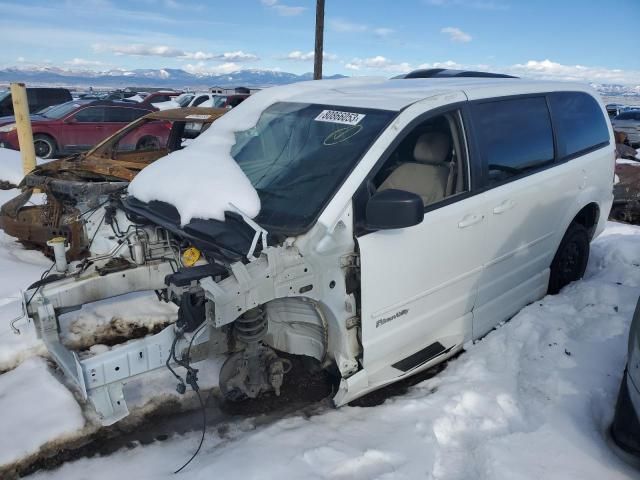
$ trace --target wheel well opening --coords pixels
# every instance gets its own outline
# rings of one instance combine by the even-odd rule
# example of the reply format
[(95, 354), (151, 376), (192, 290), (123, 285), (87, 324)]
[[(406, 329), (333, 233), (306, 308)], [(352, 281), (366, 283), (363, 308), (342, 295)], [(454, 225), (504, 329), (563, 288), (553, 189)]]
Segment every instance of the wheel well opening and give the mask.
[(581, 209), (571, 223), (578, 223), (582, 225), (587, 229), (590, 239), (593, 238), (597, 224), (599, 219), (600, 211), (599, 206), (595, 203), (590, 203)]

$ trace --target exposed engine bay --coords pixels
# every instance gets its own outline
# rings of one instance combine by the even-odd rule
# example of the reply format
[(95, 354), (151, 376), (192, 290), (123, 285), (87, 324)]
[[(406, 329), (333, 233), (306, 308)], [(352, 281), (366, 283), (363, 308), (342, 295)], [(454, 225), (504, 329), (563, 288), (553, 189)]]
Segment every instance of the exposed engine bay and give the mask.
[[(350, 291), (351, 277), (358, 275), (357, 257), (353, 253), (353, 238), (349, 222), (339, 222), (331, 233), (318, 224), (312, 236), (316, 241), (299, 244), (295, 238), (272, 236), (240, 212), (229, 211), (224, 222), (215, 220), (195, 220), (181, 227), (174, 207), (159, 202), (143, 203), (131, 197), (122, 200), (118, 194), (112, 194), (97, 227), (87, 230), (103, 243), (99, 248), (104, 253), (67, 264), (64, 243), (51, 244), (56, 261), (54, 272), (23, 293), (24, 313), (34, 320), (38, 332), (56, 362), (85, 398), (91, 400), (104, 425), (112, 424), (129, 414), (122, 386), (131, 379), (160, 368), (168, 368), (176, 378), (179, 392), (183, 393), (189, 385), (197, 391), (197, 371), (191, 364), (205, 358), (218, 357), (223, 361), (219, 376), (220, 391), (228, 401), (237, 401), (266, 394), (279, 395), (283, 380), (292, 367), (287, 355), (306, 356), (345, 379), (358, 370), (360, 352), (356, 291)], [(135, 291), (156, 291), (159, 301), (172, 302), (179, 307), (177, 321), (158, 333), (117, 345), (107, 351), (90, 355), (71, 350), (63, 344), (59, 316), (89, 303)], [(308, 245), (316, 246), (307, 252)]]

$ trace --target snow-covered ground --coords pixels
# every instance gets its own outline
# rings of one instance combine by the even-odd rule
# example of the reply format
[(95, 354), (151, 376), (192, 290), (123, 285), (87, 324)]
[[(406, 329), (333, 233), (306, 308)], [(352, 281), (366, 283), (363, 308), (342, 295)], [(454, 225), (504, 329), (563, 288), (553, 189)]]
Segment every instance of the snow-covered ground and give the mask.
[[(594, 245), (585, 279), (523, 309), (516, 317), (474, 344), (436, 376), (411, 387), (406, 394), (390, 398), (379, 407), (327, 409), (311, 416), (294, 415), (271, 423), (253, 419), (231, 424), (229, 430), (209, 430), (201, 453), (183, 474), (195, 479), (228, 478), (265, 479), (371, 479), (579, 479), (610, 480), (639, 478), (640, 474), (623, 463), (607, 446), (606, 432), (610, 422), (625, 361), (628, 325), (640, 290), (640, 228), (612, 223)], [(55, 379), (44, 362), (34, 358), (0, 377), (0, 432), (20, 430), (20, 434), (0, 436), (0, 464), (32, 451), (58, 435), (74, 435), (84, 428), (76, 402)], [(135, 478), (139, 480), (173, 478), (172, 472), (187, 460), (200, 440), (198, 431), (148, 445), (122, 450), (108, 456), (77, 460), (52, 471), (39, 472), (28, 478), (52, 480)], [(34, 264), (9, 261), (20, 249), (4, 238), (0, 251), (1, 277), (26, 278), (23, 267), (31, 268), (32, 281), (40, 275)], [(0, 352), (8, 330), (6, 312), (0, 309)], [(105, 317), (98, 308), (86, 310), (76, 318)], [(1, 295), (9, 295), (8, 283)]]
[[(21, 156), (20, 152), (15, 150), (4, 148), (0, 148), (0, 183), (7, 182), (12, 185), (17, 185), (21, 182), (24, 175), (23, 170)], [(36, 162), (38, 165), (47, 161), (36, 157)]]

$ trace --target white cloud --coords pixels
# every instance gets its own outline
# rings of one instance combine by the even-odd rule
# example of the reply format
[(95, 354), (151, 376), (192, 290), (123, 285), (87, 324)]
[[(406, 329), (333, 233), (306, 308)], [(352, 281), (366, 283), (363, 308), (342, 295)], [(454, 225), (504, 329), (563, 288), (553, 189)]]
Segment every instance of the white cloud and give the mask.
[(477, 9), (482, 10), (509, 10), (509, 5), (505, 3), (488, 0), (426, 0), (426, 3), (432, 6), (443, 7), (460, 7)]
[(394, 33), (395, 31), (394, 29), (383, 27), (379, 27), (381, 28), (376, 28), (373, 30), (374, 34), (380, 37), (386, 37)]
[(275, 11), (278, 15), (283, 16), (296, 16), (302, 14), (306, 9), (306, 7), (298, 6), (294, 6), (286, 5), (279, 3), (279, 0), (261, 0), (261, 3), (265, 6)]
[(370, 28), (366, 25), (362, 24), (354, 23), (341, 19), (331, 19), (329, 22), (329, 26), (334, 30), (338, 32), (350, 32), (348, 33), (357, 32), (365, 32)]
[(105, 64), (104, 63), (100, 61), (90, 60), (79, 58), (74, 58), (70, 60), (63, 62), (67, 65), (81, 67), (97, 66), (101, 66)]
[(240, 61), (255, 61), (260, 59), (257, 55), (251, 53), (247, 53), (239, 50), (239, 51), (230, 52), (226, 52), (215, 56), (214, 58), (222, 60), (231, 62)]
[(110, 52), (116, 55), (141, 56), (157, 56), (161, 57), (203, 61), (204, 60), (218, 60), (227, 62), (242, 61), (253, 61), (260, 60), (258, 56), (254, 54), (241, 51), (228, 52), (217, 54), (199, 51), (193, 52), (188, 52), (177, 48), (161, 45), (156, 46), (139, 44), (125, 45), (93, 44), (93, 50), (99, 52)]
[(238, 64), (233, 62), (229, 62), (218, 65), (208, 65), (204, 62), (199, 62), (196, 64), (187, 64), (183, 69), (189, 73), (199, 75), (216, 75), (227, 74), (235, 72), (241, 70), (241, 66)]
[(540, 61), (534, 60), (530, 60), (525, 63), (513, 65), (504, 69), (508, 73), (520, 76), (524, 76), (543, 79), (590, 82), (605, 83), (640, 84), (640, 71), (635, 71), (578, 65), (565, 65), (546, 59)]
[(397, 63), (390, 60), (383, 56), (378, 55), (373, 57), (365, 58), (355, 58), (348, 62), (344, 65), (346, 69), (356, 71), (367, 70), (371, 70), (389, 72), (398, 74), (399, 73), (407, 73), (413, 69), (411, 65), (407, 62), (403, 62)]
[[(285, 56), (280, 58), (287, 60), (298, 61), (313, 61), (315, 56), (314, 51), (304, 52), (298, 50), (294, 50)], [(326, 61), (332, 61), (337, 59), (336, 55), (325, 52), (323, 52), (323, 59)]]
[(446, 27), (441, 29), (441, 33), (449, 35), (450, 40), (460, 43), (467, 43), (472, 40), (472, 36), (467, 33), (456, 27)]
[(141, 56), (156, 56), (174, 58), (185, 56), (185, 52), (179, 49), (163, 45), (156, 46), (139, 44), (123, 45), (94, 44), (93, 49), (98, 52), (110, 52), (118, 55)]

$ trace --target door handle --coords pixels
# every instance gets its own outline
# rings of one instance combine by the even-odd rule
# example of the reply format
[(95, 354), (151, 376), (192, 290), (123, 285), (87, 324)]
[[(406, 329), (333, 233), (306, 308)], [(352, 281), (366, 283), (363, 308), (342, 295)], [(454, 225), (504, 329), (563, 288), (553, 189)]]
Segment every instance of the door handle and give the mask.
[(516, 203), (515, 201), (511, 200), (505, 200), (500, 204), (493, 209), (493, 213), (496, 214), (501, 214), (515, 207)]
[(479, 215), (471, 214), (473, 215), (468, 215), (463, 218), (458, 224), (459, 229), (460, 228), (466, 228), (478, 223), (483, 220), (484, 216), (483, 215)]

